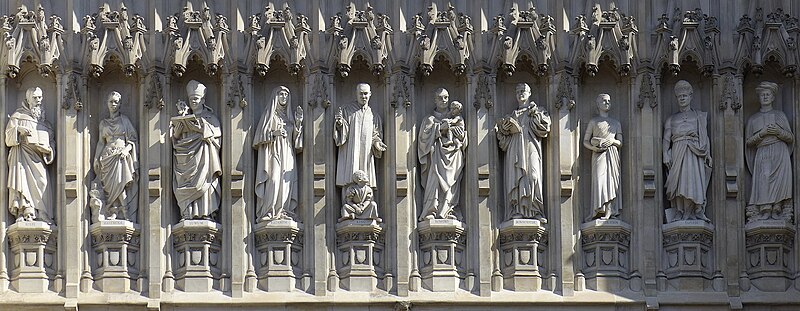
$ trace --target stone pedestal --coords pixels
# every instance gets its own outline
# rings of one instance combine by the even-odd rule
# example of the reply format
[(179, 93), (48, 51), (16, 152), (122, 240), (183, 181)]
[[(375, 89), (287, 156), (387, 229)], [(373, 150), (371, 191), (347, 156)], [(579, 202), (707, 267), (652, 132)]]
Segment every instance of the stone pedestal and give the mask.
[(271, 292), (280, 291), (290, 291), (296, 288), (297, 284), (296, 280), (302, 273), (301, 260), (302, 243), (303, 239), (302, 230), (303, 225), (292, 220), (273, 220), (257, 224), (254, 229), (255, 233), (258, 284), (261, 289)]
[(187, 292), (208, 292), (215, 288), (219, 289), (220, 270), (219, 265), (221, 242), (221, 224), (208, 220), (183, 220), (173, 228), (173, 238), (176, 255), (175, 275), (177, 288)]
[(337, 239), (339, 253), (337, 266), (342, 288), (352, 291), (372, 291), (377, 288), (378, 280), (378, 275), (383, 275), (382, 259), (384, 246), (383, 229), (375, 220), (346, 220), (336, 225)]
[(745, 259), (748, 275), (752, 285), (762, 291), (775, 292), (784, 292), (792, 285), (792, 279), (791, 268), (793, 267), (794, 255), (792, 250), (794, 241), (795, 231), (792, 224), (782, 220), (762, 220), (749, 223), (745, 226), (746, 244), (746, 250), (747, 254)]
[(140, 238), (140, 226), (126, 220), (102, 220), (90, 226), (93, 247), (95, 251), (95, 256), (94, 283), (100, 291), (116, 293), (122, 293), (132, 290), (138, 275), (138, 266)]
[(712, 274), (713, 257), (711, 252), (713, 244), (713, 225), (701, 220), (684, 220), (662, 225), (663, 241), (663, 271), (673, 288), (683, 291), (701, 291), (710, 286), (710, 281)]
[(597, 219), (582, 224), (580, 228), (581, 232), (581, 243), (584, 254), (582, 271), (586, 279), (586, 286), (592, 290), (613, 292), (621, 290), (629, 274), (629, 252), (631, 232), (631, 226), (620, 220), (603, 220)]
[(466, 237), (464, 225), (459, 221), (447, 219), (432, 219), (420, 222), (418, 226), (421, 254), (421, 266), (420, 271), (423, 287), (431, 291), (444, 292), (452, 292), (459, 288), (464, 278), (463, 262), (464, 258)]
[(540, 271), (544, 267), (543, 260), (547, 242), (546, 229), (539, 220), (529, 219), (512, 219), (501, 224), (499, 229), (501, 272), (503, 276), (503, 285), (504, 289), (516, 291), (537, 291), (542, 289), (542, 277)]
[(13, 257), (11, 272), (11, 286), (21, 293), (44, 293), (50, 289), (50, 281), (54, 278), (56, 263), (57, 228), (42, 221), (23, 221), (15, 223), (8, 227), (7, 234), (11, 253)]

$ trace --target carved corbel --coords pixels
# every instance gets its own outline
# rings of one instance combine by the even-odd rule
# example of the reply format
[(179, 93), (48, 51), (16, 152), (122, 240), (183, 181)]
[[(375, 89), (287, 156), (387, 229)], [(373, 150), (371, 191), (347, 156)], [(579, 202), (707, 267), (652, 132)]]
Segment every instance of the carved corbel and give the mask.
[(68, 79), (65, 85), (65, 90), (62, 102), (62, 109), (68, 110), (71, 107), (77, 111), (80, 111), (83, 107), (79, 89), (79, 81), (78, 83), (79, 76), (76, 74), (68, 74)]
[[(491, 30), (495, 35), (493, 46), (493, 55), (497, 55), (501, 62), (501, 68), (509, 77), (516, 71), (516, 63), (523, 54), (531, 59), (536, 69), (536, 75), (543, 76), (548, 72), (552, 58), (552, 53), (555, 49), (554, 38), (556, 28), (553, 22), (554, 18), (548, 15), (540, 15), (533, 6), (526, 10), (520, 11), (515, 3), (508, 14), (510, 21), (506, 27), (504, 15), (499, 15), (494, 18), (495, 25)], [(507, 30), (510, 35), (506, 35)]]
[(408, 59), (418, 64), (424, 76), (428, 76), (432, 72), (434, 60), (441, 55), (450, 61), (451, 67), (455, 74), (460, 76), (465, 73), (473, 48), (473, 44), (471, 19), (467, 14), (457, 12), (453, 6), (449, 6), (446, 11), (439, 11), (433, 2), (428, 9), (428, 19), (427, 24), (423, 22), (423, 17), (421, 13), (412, 17), (411, 30), (413, 36)]
[(5, 43), (4, 47), (0, 47), (4, 53), (6, 73), (11, 79), (16, 78), (19, 73), (21, 63), (24, 58), (37, 61), (40, 74), (45, 77), (50, 75), (58, 65), (61, 52), (64, 48), (62, 37), (64, 30), (60, 22), (61, 18), (55, 14), (47, 18), (43, 8), (40, 4), (35, 11), (29, 11), (25, 5), (21, 5), (15, 15), (2, 17), (2, 33)]
[(187, 3), (182, 12), (167, 17), (167, 27), (172, 45), (171, 54), (172, 70), (173, 74), (179, 77), (185, 73), (188, 60), (192, 56), (196, 54), (205, 65), (206, 72), (213, 77), (224, 63), (225, 53), (228, 48), (228, 40), (227, 35), (229, 28), (226, 17), (221, 14), (212, 15), (210, 8), (204, 2), (202, 10), (194, 11), (191, 2)]
[(575, 90), (573, 86), (574, 84), (574, 77), (569, 74), (565, 73), (561, 75), (556, 94), (556, 99), (554, 102), (554, 107), (557, 111), (561, 109), (561, 107), (566, 107), (568, 111), (573, 109), (575, 105)]
[(163, 92), (163, 88), (161, 78), (159, 74), (155, 73), (151, 74), (149, 86), (144, 104), (146, 108), (155, 108), (161, 110), (164, 106)]
[(105, 62), (109, 60), (110, 55), (116, 55), (126, 76), (131, 77), (137, 71), (137, 64), (143, 57), (145, 50), (144, 34), (147, 30), (142, 16), (135, 14), (131, 20), (128, 15), (128, 11), (123, 3), (118, 11), (112, 11), (108, 4), (103, 4), (97, 13), (84, 17), (84, 25), (81, 31), (84, 37), (84, 55), (90, 75), (97, 78), (103, 73)]
[(474, 107), (479, 110), (482, 106), (487, 109), (492, 108), (494, 104), (492, 93), (491, 89), (493, 89), (496, 82), (496, 78), (487, 74), (481, 74), (478, 79), (474, 96)]
[(798, 19), (784, 13), (782, 9), (778, 9), (774, 12), (770, 13), (764, 19), (763, 8), (757, 8), (754, 20), (747, 15), (743, 15), (737, 28), (739, 35), (736, 57), (736, 63), (741, 67), (749, 67), (750, 71), (758, 75), (763, 74), (765, 63), (770, 62), (777, 62), (781, 67), (782, 73), (788, 78), (794, 77), (798, 67), (797, 42), (799, 30), (798, 25)]
[(636, 43), (636, 36), (638, 32), (634, 17), (620, 13), (617, 8), (603, 12), (599, 6), (595, 6), (592, 15), (592, 21), (591, 26), (586, 23), (586, 16), (582, 15), (576, 17), (576, 24), (570, 32), (573, 37), (571, 62), (575, 68), (585, 65), (587, 72), (590, 76), (595, 76), (599, 70), (598, 65), (602, 58), (607, 57), (614, 63), (616, 69), (621, 76), (628, 76), (635, 65), (634, 58), (637, 52)]
[(681, 68), (680, 64), (682, 60), (690, 60), (696, 62), (701, 69), (704, 76), (709, 77), (714, 74), (719, 65), (719, 57), (716, 49), (719, 44), (719, 28), (717, 18), (703, 13), (699, 8), (689, 11), (682, 11), (677, 7), (671, 19), (665, 13), (658, 19), (659, 23), (656, 29), (657, 40), (654, 59), (666, 65), (668, 71), (673, 75), (677, 75)]
[(409, 77), (403, 73), (393, 74), (391, 79), (393, 87), (393, 94), (391, 104), (393, 108), (398, 108), (401, 104), (405, 107), (411, 107), (410, 86)]
[(392, 29), (387, 15), (373, 12), (373, 8), (367, 3), (364, 11), (358, 10), (352, 4), (347, 6), (344, 16), (346, 24), (343, 28), (341, 24), (343, 16), (339, 13), (331, 18), (331, 26), (325, 31), (330, 35), (331, 47), (330, 56), (340, 75), (345, 78), (349, 74), (353, 60), (357, 56), (365, 57), (374, 75), (381, 75), (385, 69), (392, 49), (391, 40)]
[(268, 71), (275, 54), (279, 55), (285, 59), (290, 74), (297, 75), (302, 67), (301, 63), (305, 58), (310, 45), (308, 35), (311, 30), (306, 16), (302, 14), (295, 15), (287, 5), (281, 10), (275, 10), (271, 4), (264, 8), (264, 13), (250, 16), (250, 25), (248, 29), (251, 54), (254, 59), (252, 63), (256, 73), (263, 77)]
[(319, 106), (326, 110), (330, 106), (331, 102), (329, 99), (327, 88), (327, 79), (321, 74), (316, 74), (313, 79), (311, 89), (311, 94), (309, 104), (313, 107)]

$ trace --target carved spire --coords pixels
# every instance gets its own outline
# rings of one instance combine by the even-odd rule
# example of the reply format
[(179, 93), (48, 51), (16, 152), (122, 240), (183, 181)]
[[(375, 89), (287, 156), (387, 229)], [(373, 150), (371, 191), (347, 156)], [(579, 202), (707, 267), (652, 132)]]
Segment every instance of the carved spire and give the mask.
[[(499, 15), (494, 18), (494, 26), (491, 31), (495, 33), (495, 39), (493, 45), (493, 54), (500, 59), (502, 69), (509, 77), (516, 71), (516, 63), (522, 55), (527, 55), (532, 59), (536, 68), (536, 74), (543, 76), (548, 72), (552, 58), (552, 53), (554, 49), (554, 37), (556, 30), (553, 17), (537, 13), (535, 7), (531, 6), (528, 10), (519, 10), (515, 2), (508, 15), (510, 20), (507, 27), (504, 23), (505, 19), (504, 15)], [(507, 36), (506, 30), (510, 32)]]
[(122, 66), (123, 71), (128, 78), (137, 71), (137, 63), (143, 58), (146, 48), (143, 34), (147, 32), (143, 17), (137, 14), (129, 18), (128, 11), (123, 3), (118, 11), (112, 11), (108, 4), (103, 4), (96, 13), (84, 17), (84, 25), (81, 31), (84, 37), (84, 60), (91, 75), (96, 78), (100, 76), (104, 70), (104, 65), (111, 54), (117, 55)]
[(445, 11), (439, 11), (433, 2), (428, 9), (428, 21), (424, 24), (422, 13), (413, 16), (410, 29), (413, 34), (412, 44), (408, 59), (412, 62), (419, 64), (419, 68), (426, 77), (433, 71), (433, 62), (437, 56), (442, 55), (449, 59), (453, 71), (458, 75), (464, 74), (471, 56), (473, 45), (471, 18), (463, 13), (458, 13), (452, 5)]
[(167, 17), (167, 26), (173, 47), (171, 52), (172, 72), (180, 78), (185, 72), (190, 55), (198, 54), (206, 67), (206, 72), (210, 75), (216, 75), (219, 69), (223, 64), (228, 43), (227, 36), (229, 29), (227, 18), (221, 14), (212, 15), (211, 10), (205, 2), (201, 11), (194, 11), (191, 2), (187, 2), (182, 12)]
[(61, 18), (55, 14), (47, 18), (43, 7), (39, 5), (35, 11), (29, 11), (25, 5), (21, 5), (15, 15), (7, 16), (2, 16), (2, 34), (5, 39), (5, 45), (1, 47), (7, 56), (3, 58), (6, 66), (7, 74), (11, 79), (16, 78), (20, 70), (20, 64), (24, 55), (28, 55), (37, 60), (40, 74), (46, 77), (57, 67), (61, 52), (64, 48), (62, 37), (64, 30), (60, 22)]
[(299, 73), (303, 62), (308, 52), (309, 42), (308, 34), (311, 30), (306, 16), (302, 14), (294, 14), (288, 4), (281, 10), (277, 10), (270, 4), (264, 9), (264, 13), (250, 16), (250, 25), (248, 29), (251, 54), (253, 67), (260, 76), (265, 76), (275, 55), (279, 55), (286, 61), (289, 72), (293, 75)]
[(347, 77), (351, 69), (353, 60), (357, 54), (366, 58), (374, 75), (382, 74), (387, 65), (388, 59), (392, 49), (390, 36), (392, 32), (388, 15), (373, 12), (373, 8), (367, 3), (364, 10), (357, 10), (352, 4), (347, 6), (344, 16), (346, 24), (343, 28), (341, 24), (343, 16), (340, 12), (331, 18), (331, 26), (325, 31), (330, 35), (331, 49), (330, 58), (342, 77)]

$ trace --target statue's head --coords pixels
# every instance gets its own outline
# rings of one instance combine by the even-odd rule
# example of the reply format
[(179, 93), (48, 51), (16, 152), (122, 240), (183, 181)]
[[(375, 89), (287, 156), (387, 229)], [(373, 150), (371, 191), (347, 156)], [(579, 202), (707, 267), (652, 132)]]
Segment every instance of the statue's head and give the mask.
[(352, 178), (352, 182), (356, 184), (362, 185), (362, 186), (369, 182), (369, 177), (365, 171), (361, 170), (357, 170), (353, 173)]
[(116, 113), (119, 109), (121, 99), (121, 95), (118, 91), (113, 91), (108, 95), (107, 100), (107, 104), (109, 112), (110, 113)]
[(759, 84), (756, 88), (757, 95), (760, 102), (762, 106), (767, 106), (772, 104), (777, 94), (778, 89), (778, 85), (772, 82), (764, 81)]
[(442, 88), (437, 88), (434, 92), (434, 101), (438, 110), (442, 111), (448, 108), (449, 94), (449, 93), (446, 89)]
[(204, 102), (204, 98), (206, 91), (206, 86), (199, 82), (192, 79), (188, 84), (186, 89), (189, 100), (189, 105), (193, 113), (198, 112), (202, 106)]
[(463, 104), (458, 101), (452, 101), (449, 106), (451, 116), (454, 117), (460, 115), (463, 109)]
[(526, 83), (518, 83), (515, 90), (516, 92), (516, 98), (520, 106), (527, 104), (529, 100), (531, 94), (531, 90), (530, 86)]
[(25, 103), (26, 103), (28, 108), (35, 108), (41, 105), (41, 104), (43, 97), (43, 92), (41, 88), (37, 87), (33, 87), (26, 90)]
[(287, 87), (283, 86), (279, 86), (276, 91), (275, 96), (279, 105), (283, 107), (287, 106), (290, 93), (289, 89)]
[(596, 104), (598, 111), (606, 112), (610, 110), (611, 100), (611, 98), (609, 94), (602, 93), (597, 96), (596, 100)]
[(682, 107), (688, 107), (692, 101), (693, 88), (689, 82), (685, 80), (680, 80), (675, 84), (674, 88), (674, 92), (679, 106)]
[(356, 96), (358, 103), (362, 106), (367, 106), (369, 102), (369, 100), (371, 96), (371, 88), (369, 84), (365, 83), (359, 83), (356, 87)]

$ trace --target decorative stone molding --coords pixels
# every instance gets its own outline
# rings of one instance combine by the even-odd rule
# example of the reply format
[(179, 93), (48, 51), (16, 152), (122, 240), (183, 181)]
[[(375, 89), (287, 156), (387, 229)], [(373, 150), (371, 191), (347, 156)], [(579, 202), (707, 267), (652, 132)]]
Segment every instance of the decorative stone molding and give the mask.
[(764, 67), (767, 62), (773, 61), (779, 64), (784, 75), (789, 78), (794, 77), (797, 70), (798, 62), (797, 46), (800, 30), (797, 18), (785, 13), (779, 8), (764, 18), (763, 8), (757, 8), (753, 19), (746, 14), (741, 17), (737, 29), (739, 35), (736, 53), (734, 60), (738, 68), (749, 68), (750, 72), (760, 75), (764, 71)]
[(384, 272), (383, 258), (384, 254), (384, 230), (375, 220), (357, 219), (355, 220), (346, 220), (337, 224), (336, 229), (338, 253), (336, 265), (339, 273), (333, 272), (339, 277), (343, 288), (352, 291), (372, 291), (376, 289), (378, 284), (378, 278), (383, 276)]
[(35, 11), (29, 11), (25, 5), (20, 5), (15, 15), (7, 16), (2, 16), (2, 33), (5, 43), (0, 49), (4, 53), (3, 61), (7, 76), (11, 78), (16, 78), (20, 71), (21, 62), (28, 57), (38, 62), (39, 73), (44, 77), (49, 76), (59, 65), (61, 53), (64, 49), (62, 37), (64, 30), (61, 24), (61, 18), (54, 14), (49, 17), (49, 24), (46, 20), (46, 15), (43, 7), (39, 5)]
[[(517, 3), (513, 3), (509, 15), (510, 22), (506, 25), (504, 15), (497, 15), (494, 19), (494, 27), (490, 30), (494, 35), (492, 54), (497, 56), (501, 62), (500, 66), (507, 76), (512, 76), (516, 69), (516, 64), (523, 55), (532, 61), (537, 75), (542, 76), (547, 74), (553, 62), (552, 54), (555, 49), (554, 37), (557, 29), (554, 24), (555, 19), (551, 16), (537, 13), (535, 7), (530, 6), (528, 10), (519, 10)], [(507, 30), (514, 37), (506, 35)]]
[(149, 80), (149, 85), (144, 103), (144, 106), (149, 109), (150, 108), (155, 108), (160, 110), (164, 107), (163, 88), (162, 84), (161, 75), (157, 73), (151, 73)]
[(178, 288), (188, 292), (207, 292), (215, 289), (219, 289), (220, 269), (219, 263), (220, 259), (222, 228), (220, 224), (207, 220), (183, 220), (173, 228), (173, 242), (176, 252), (175, 257), (175, 277)]
[(260, 288), (267, 291), (290, 291), (297, 287), (297, 278), (301, 276), (302, 272), (301, 257), (302, 259), (303, 239), (302, 224), (291, 220), (274, 220), (257, 224), (255, 228), (256, 254), (258, 283)]
[(242, 80), (242, 74), (231, 74), (228, 80), (228, 85), (227, 106), (233, 108), (238, 103), (239, 108), (245, 108), (248, 104), (248, 103), (245, 97), (245, 91)]
[(752, 222), (745, 225), (745, 244), (747, 254), (745, 258), (746, 274), (752, 285), (762, 291), (771, 292), (785, 292), (791, 285), (792, 271), (797, 260), (793, 249), (795, 230), (792, 224), (783, 220), (762, 220)]
[(652, 108), (656, 108), (658, 104), (656, 92), (654, 87), (652, 75), (648, 73), (642, 74), (642, 76), (638, 98), (636, 105), (641, 109), (647, 104)]
[(343, 16), (340, 12), (330, 18), (331, 25), (326, 31), (331, 37), (331, 50), (330, 54), (331, 64), (335, 66), (342, 77), (348, 76), (354, 59), (357, 55), (363, 57), (368, 63), (374, 75), (384, 74), (384, 69), (391, 65), (388, 59), (392, 50), (392, 42), (391, 37), (392, 31), (388, 15), (373, 12), (373, 9), (368, 3), (363, 11), (358, 10), (351, 4), (346, 7), (345, 15), (346, 21), (345, 27), (341, 25)]
[(323, 74), (318, 73), (313, 75), (309, 82), (311, 91), (309, 105), (316, 107), (320, 106), (324, 109), (328, 108), (332, 104), (329, 98), (328, 87), (328, 77)]
[(140, 229), (138, 225), (126, 220), (101, 220), (90, 227), (92, 242), (95, 252), (95, 258), (94, 281), (99, 289), (106, 292), (121, 293), (129, 292), (137, 279), (139, 274), (139, 263)]
[(400, 106), (397, 104), (402, 103), (403, 107), (411, 107), (411, 101), (410, 84), (408, 75), (404, 73), (392, 74), (391, 81), (393, 88), (392, 99), (391, 104), (393, 108), (397, 108)]
[(487, 109), (493, 108), (494, 104), (492, 92), (496, 83), (496, 77), (486, 74), (479, 74), (478, 79), (474, 96), (474, 102), (473, 104), (476, 109), (480, 109), (482, 106)]
[(575, 105), (575, 90), (573, 86), (574, 84), (574, 77), (567, 73), (562, 73), (559, 82), (556, 94), (556, 98), (554, 102), (554, 107), (557, 111), (561, 109), (561, 107), (566, 107), (568, 111), (573, 109)]
[(724, 110), (730, 107), (730, 108), (737, 112), (742, 106), (739, 94), (739, 88), (737, 84), (737, 80), (732, 73), (728, 73), (724, 75), (723, 83), (722, 96), (722, 101), (720, 102), (719, 109)]
[(623, 288), (623, 281), (629, 277), (630, 264), (629, 253), (631, 234), (631, 225), (619, 220), (601, 220), (597, 219), (581, 225), (581, 245), (584, 252), (582, 270), (587, 280), (587, 286), (593, 290), (606, 291), (617, 291)]
[(85, 68), (88, 68), (90, 76), (98, 79), (105, 69), (104, 65), (112, 56), (119, 61), (126, 76), (131, 77), (137, 70), (138, 65), (145, 53), (146, 47), (144, 35), (147, 31), (143, 17), (138, 14), (133, 15), (132, 24), (128, 16), (128, 11), (123, 3), (118, 11), (112, 11), (107, 3), (99, 7), (99, 12), (83, 17), (84, 25), (81, 31), (84, 37), (83, 44)]
[(426, 25), (423, 21), (422, 12), (413, 16), (409, 30), (412, 34), (410, 53), (408, 59), (410, 63), (418, 65), (423, 75), (428, 76), (432, 72), (435, 59), (440, 55), (450, 62), (451, 68), (457, 76), (463, 75), (469, 63), (473, 48), (473, 44), (471, 18), (463, 13), (458, 13), (452, 5), (445, 11), (439, 11), (435, 3), (430, 4), (427, 15), (428, 20)]
[(80, 111), (83, 107), (83, 105), (79, 89), (79, 74), (67, 74), (67, 80), (65, 86), (64, 94), (62, 102), (62, 109), (70, 109), (70, 106), (77, 111)]
[(547, 242), (547, 230), (538, 219), (512, 219), (501, 224), (499, 230), (499, 239), (500, 263), (504, 289), (516, 291), (537, 291), (542, 289), (543, 278), (540, 271), (544, 270), (544, 264), (546, 256)]
[(259, 76), (265, 76), (270, 67), (271, 63), (276, 56), (280, 56), (286, 63), (290, 74), (295, 75), (301, 71), (302, 63), (306, 57), (309, 45), (310, 45), (308, 36), (311, 31), (308, 21), (308, 17), (302, 14), (295, 15), (287, 4), (282, 10), (276, 10), (270, 3), (261, 14), (251, 15), (249, 19), (248, 35), (250, 53), (247, 61)]
[(703, 13), (699, 8), (689, 11), (682, 11), (676, 7), (671, 20), (665, 13), (660, 17), (656, 30), (657, 40), (654, 59), (659, 66), (655, 69), (659, 72), (662, 68), (662, 63), (666, 65), (668, 71), (673, 75), (677, 75), (681, 69), (680, 63), (685, 60), (694, 61), (702, 71), (704, 76), (709, 77), (714, 74), (719, 66), (719, 56), (716, 48), (719, 44), (719, 28), (717, 18)]
[(593, 8), (591, 26), (586, 23), (586, 15), (577, 16), (575, 26), (570, 32), (574, 38), (571, 47), (571, 53), (570, 62), (574, 68), (586, 67), (587, 73), (591, 76), (595, 76), (599, 70), (598, 64), (604, 56), (608, 57), (612, 62), (620, 75), (627, 76), (633, 69), (635, 58), (637, 54), (636, 37), (638, 30), (635, 24), (635, 17), (620, 13), (617, 8), (603, 12), (598, 4)]
[(712, 258), (714, 225), (701, 220), (681, 220), (662, 225), (663, 238), (662, 242), (664, 253), (663, 252), (664, 272), (668, 279), (681, 278), (688, 278), (711, 279), (711, 275), (713, 262)]
[(56, 248), (57, 242), (57, 228), (41, 221), (16, 222), (7, 228), (7, 237), (12, 258), (11, 262), (11, 284), (19, 293), (44, 293), (51, 289), (51, 280), (55, 277), (57, 256)]
[(167, 24), (165, 28), (169, 33), (172, 47), (167, 58), (172, 67), (172, 73), (180, 78), (185, 72), (190, 56), (197, 56), (205, 66), (206, 72), (212, 76), (216, 75), (225, 62), (225, 54), (228, 47), (228, 37), (229, 27), (225, 16), (221, 14), (212, 15), (210, 8), (205, 3), (200, 11), (193, 10), (192, 3), (188, 1), (182, 12), (167, 16)]
[(452, 292), (460, 288), (466, 273), (464, 266), (466, 241), (466, 231), (461, 222), (457, 220), (447, 219), (429, 219), (419, 223), (418, 228), (421, 256), (420, 271), (423, 287), (434, 292)]

